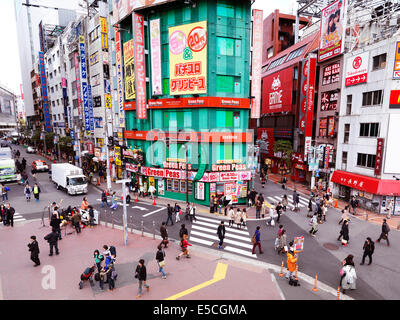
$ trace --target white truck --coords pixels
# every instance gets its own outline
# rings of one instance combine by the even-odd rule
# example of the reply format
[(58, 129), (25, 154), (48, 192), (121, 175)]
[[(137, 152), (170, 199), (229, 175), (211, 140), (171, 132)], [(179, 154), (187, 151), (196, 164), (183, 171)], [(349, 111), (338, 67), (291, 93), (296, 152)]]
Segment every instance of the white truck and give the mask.
[(82, 169), (78, 167), (68, 163), (60, 163), (56, 164), (52, 164), (51, 169), (52, 180), (56, 185), (57, 189), (62, 189), (66, 190), (68, 194), (72, 195), (79, 194), (86, 194), (88, 186), (86, 177), (83, 173)]
[(17, 180), (15, 163), (13, 159), (0, 159), (0, 182), (16, 181)]

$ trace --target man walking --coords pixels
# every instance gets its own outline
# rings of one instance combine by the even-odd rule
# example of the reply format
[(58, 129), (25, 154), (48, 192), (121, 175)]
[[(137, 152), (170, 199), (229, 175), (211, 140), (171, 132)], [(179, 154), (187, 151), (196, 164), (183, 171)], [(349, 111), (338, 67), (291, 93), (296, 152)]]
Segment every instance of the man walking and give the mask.
[(167, 248), (168, 246), (169, 241), (168, 240), (168, 233), (166, 227), (166, 223), (164, 222), (162, 222), (162, 224), (160, 228), (160, 233), (163, 240), (162, 240), (161, 244), (165, 245), (164, 246), (164, 248)]
[(386, 221), (386, 219), (383, 219), (382, 230), (380, 237), (375, 241), (379, 243), (381, 239), (383, 239), (387, 241), (387, 246), (390, 246), (389, 237), (388, 239), (388, 234), (390, 231), (390, 229)]
[(370, 237), (367, 237), (363, 247), (364, 251), (363, 258), (362, 256), (362, 261), (359, 265), (363, 265), (367, 256), (369, 257), (369, 261), (368, 265), (370, 265), (372, 262), (372, 255), (374, 251), (375, 245), (374, 247), (374, 243)]
[(7, 203), (6, 208), (7, 216), (8, 226), (9, 224), (12, 228), (13, 226), (13, 220), (15, 212), (15, 209), (9, 205), (11, 204), (9, 203)]
[(80, 223), (81, 221), (81, 215), (79, 211), (77, 211), (72, 217), (73, 224), (75, 228), (76, 232), (76, 233), (80, 233), (81, 231)]
[(252, 240), (253, 246), (252, 250), (252, 254), (255, 254), (255, 249), (258, 245), (259, 249), (259, 253), (262, 254), (263, 254), (263, 252), (261, 248), (260, 237), (260, 226), (257, 226), (254, 234), (251, 240)]
[(53, 248), (55, 248), (56, 254), (57, 255), (59, 254), (58, 243), (58, 235), (57, 231), (53, 228), (52, 227), (52, 232), (45, 236), (44, 239), (47, 240), (50, 246), (50, 252), (49, 256), (53, 256)]
[(135, 272), (135, 278), (139, 279), (138, 280), (139, 285), (138, 289), (138, 293), (136, 297), (136, 298), (140, 298), (142, 294), (142, 288), (143, 286), (149, 291), (150, 286), (146, 284), (147, 274), (146, 268), (144, 264), (146, 262), (142, 259), (141, 258)]
[(35, 197), (36, 202), (39, 202), (39, 195), (41, 191), (40, 188), (37, 183), (35, 183), (33, 189), (34, 199)]
[(358, 206), (358, 200), (354, 197), (356, 196), (352, 196), (352, 198), (350, 202), (350, 204), (352, 208), (352, 214), (355, 215), (356, 215), (356, 209)]
[(168, 226), (168, 222), (171, 221), (172, 226), (174, 224), (172, 218), (173, 210), (171, 206), (169, 205), (171, 204), (167, 204), (167, 212), (168, 216), (166, 222), (166, 226)]
[(30, 259), (35, 263), (34, 267), (36, 267), (40, 265), (39, 254), (40, 253), (38, 243), (35, 236), (34, 235), (30, 237), (30, 242), (28, 245), (30, 253), (31, 251), (31, 255)]
[(279, 223), (281, 212), (283, 208), (280, 201), (279, 203), (278, 201), (278, 203), (275, 209), (276, 209), (277, 215), (278, 215), (277, 222)]
[(349, 233), (348, 220), (344, 220), (340, 233), (340, 234), (337, 240), (340, 241), (343, 236), (342, 244), (346, 246), (348, 245), (349, 237)]
[(101, 196), (101, 202), (102, 202), (101, 206), (102, 208), (106, 206), (104, 205), (109, 205), (107, 199), (107, 195), (105, 190), (103, 190)]
[(260, 219), (260, 214), (262, 207), (262, 202), (258, 199), (256, 202), (256, 219)]
[(221, 249), (223, 249), (222, 244), (223, 246), (223, 242), (225, 235), (225, 230), (224, 221), (221, 221), (220, 225), (218, 226), (217, 233), (218, 237), (220, 241), (219, 242), (218, 248)]

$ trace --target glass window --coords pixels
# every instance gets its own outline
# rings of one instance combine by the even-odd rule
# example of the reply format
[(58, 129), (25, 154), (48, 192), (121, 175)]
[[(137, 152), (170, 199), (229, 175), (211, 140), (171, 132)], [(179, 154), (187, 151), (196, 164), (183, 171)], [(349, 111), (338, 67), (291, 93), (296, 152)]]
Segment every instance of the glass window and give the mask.
[(234, 47), (235, 41), (233, 38), (217, 37), (217, 53), (220, 55), (234, 56)]
[(217, 5), (217, 16), (221, 16), (225, 17), (234, 18), (235, 16), (235, 7), (232, 5), (226, 3), (222, 3), (218, 2)]
[(346, 115), (350, 115), (351, 114), (352, 104), (352, 95), (347, 95), (347, 102)]
[(363, 97), (362, 106), (366, 106), (379, 105), (382, 103), (383, 95), (383, 90), (378, 90), (374, 91), (366, 92), (363, 93)]
[(184, 113), (184, 127), (187, 128), (191, 128), (192, 126), (192, 111), (187, 111), (185, 112)]
[(346, 152), (342, 152), (342, 162), (343, 164), (347, 164), (347, 159), (348, 153)]
[(386, 53), (376, 56), (373, 57), (373, 70), (375, 70), (384, 69), (386, 66)]
[(182, 193), (186, 193), (186, 180), (180, 180), (180, 192)]
[(343, 143), (347, 143), (349, 142), (349, 138), (350, 124), (345, 124), (344, 129), (344, 139)]
[(193, 190), (193, 183), (192, 182), (188, 182), (188, 193), (191, 194), (192, 194)]
[(167, 186), (166, 190), (168, 191), (172, 191), (173, 190), (172, 185), (173, 187), (173, 180), (171, 179), (167, 179)]
[(217, 79), (216, 83), (217, 87), (217, 92), (233, 93), (234, 91), (234, 78), (233, 76), (217, 75)]
[(222, 128), (220, 127), (225, 127), (225, 111), (218, 111), (217, 109), (216, 114), (216, 127)]
[(173, 183), (173, 190), (171, 191), (178, 192), (180, 191), (180, 180), (175, 180), (174, 178)]

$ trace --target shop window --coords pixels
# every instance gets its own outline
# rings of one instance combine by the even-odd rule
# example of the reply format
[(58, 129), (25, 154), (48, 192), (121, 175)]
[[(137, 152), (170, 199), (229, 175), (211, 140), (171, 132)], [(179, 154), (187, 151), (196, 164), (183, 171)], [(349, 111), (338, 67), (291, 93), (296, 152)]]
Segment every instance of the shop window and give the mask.
[(188, 193), (191, 194), (193, 193), (193, 183), (192, 182), (188, 182)]
[(173, 190), (171, 191), (178, 192), (180, 191), (180, 180), (173, 180)]
[(225, 190), (224, 187), (225, 184), (223, 183), (217, 183), (216, 186), (217, 195), (219, 193), (224, 193)]
[(180, 180), (180, 192), (182, 193), (186, 193), (186, 180)]
[(166, 188), (167, 191), (172, 191), (173, 189), (173, 180), (171, 179), (167, 179), (167, 183)]
[(380, 105), (382, 102), (383, 94), (383, 90), (378, 90), (374, 91), (366, 92), (363, 93), (363, 97), (362, 106), (367, 106)]
[(386, 53), (376, 56), (373, 57), (373, 71), (375, 70), (384, 69), (386, 66)]

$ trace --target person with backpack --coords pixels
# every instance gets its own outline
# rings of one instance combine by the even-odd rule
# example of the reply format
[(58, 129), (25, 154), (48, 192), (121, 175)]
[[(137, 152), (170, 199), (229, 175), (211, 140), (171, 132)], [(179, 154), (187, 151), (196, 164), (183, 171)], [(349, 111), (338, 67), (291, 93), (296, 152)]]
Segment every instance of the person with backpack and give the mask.
[(170, 205), (171, 204), (167, 204), (167, 212), (168, 216), (166, 222), (166, 226), (168, 226), (168, 222), (171, 221), (172, 226), (174, 224), (172, 219), (173, 209)]
[(260, 230), (260, 226), (257, 226), (254, 234), (251, 240), (252, 244), (253, 242), (252, 254), (255, 254), (255, 249), (258, 245), (259, 249), (259, 253), (262, 254), (263, 254), (263, 252), (261, 248)]
[[(61, 221), (58, 217), (56, 213), (53, 213), (52, 216), (50, 223), (50, 226), (56, 230), (58, 234), (58, 239), (61, 240), (62, 240), (61, 231), (61, 226), (60, 228)], [(55, 207), (55, 212), (56, 210), (59, 207)]]
[(359, 201), (354, 197), (356, 196), (352, 196), (352, 200), (351, 198), (350, 204), (352, 209), (352, 214), (355, 215), (356, 215), (356, 209), (359, 205)]
[(365, 261), (365, 259), (368, 255), (369, 261), (368, 265), (370, 265), (372, 262), (372, 255), (374, 252), (375, 247), (374, 243), (370, 237), (367, 237), (363, 247), (364, 252), (363, 254), (362, 261), (359, 265), (363, 265)]
[(298, 259), (296, 254), (294, 250), (293, 249), (293, 242), (289, 242), (289, 248), (287, 254), (287, 270), (286, 277), (289, 281), (289, 285), (299, 286), (298, 280), (296, 280), (295, 276), (296, 266)]
[(136, 298), (140, 298), (142, 295), (142, 288), (143, 286), (147, 289), (147, 293), (148, 292), (150, 288), (149, 285), (146, 284), (147, 274), (145, 263), (146, 262), (142, 259), (140, 259), (135, 271), (135, 278), (139, 279), (138, 280), (139, 285), (138, 289), (138, 293), (136, 297)]
[(40, 265), (39, 255), (40, 251), (39, 250), (39, 246), (35, 236), (34, 235), (30, 237), (30, 242), (28, 245), (30, 253), (31, 253), (30, 258), (35, 264), (34, 267), (36, 267)]
[(389, 240), (388, 235), (390, 231), (390, 227), (388, 225), (386, 221), (386, 219), (383, 219), (381, 235), (380, 236), (380, 237), (375, 241), (379, 243), (381, 239), (383, 239), (387, 241), (387, 246), (390, 246), (390, 244)]
[(55, 248), (56, 254), (57, 255), (59, 254), (58, 243), (58, 234), (56, 230), (57, 229), (52, 228), (52, 232), (48, 234), (44, 237), (44, 240), (47, 240), (49, 244), (50, 248), (50, 252), (49, 256), (53, 256), (53, 248)]
[(10, 189), (9, 187), (5, 186), (4, 186), (3, 182), (1, 186), (2, 190), (2, 201), (6, 201), (7, 200), (8, 202), (8, 192)]
[(256, 219), (260, 219), (260, 215), (262, 207), (262, 204), (260, 200), (257, 200), (256, 203)]
[(94, 252), (94, 257), (95, 263), (97, 267), (99, 273), (101, 273), (101, 268), (102, 270), (101, 264), (103, 260), (104, 262), (104, 256), (100, 254), (99, 250), (96, 249)]
[(181, 240), (183, 240), (183, 239), (185, 235), (188, 236), (188, 231), (185, 226), (185, 224), (183, 224), (182, 223), (181, 228), (179, 231), (179, 235)]
[(188, 246), (192, 246), (192, 245), (188, 243), (187, 239), (188, 237), (186, 233), (185, 235), (184, 233), (183, 238), (180, 243), (181, 249), (181, 253), (175, 258), (178, 260), (180, 260), (180, 257), (184, 255), (186, 255), (186, 258), (190, 258), (189, 253)]
[(162, 275), (162, 279), (166, 279), (166, 274), (164, 270), (165, 264), (165, 258), (166, 254), (165, 253), (162, 249), (162, 247), (160, 243), (157, 248), (158, 250), (156, 253), (156, 260), (159, 267), (159, 271)]
[(161, 241), (160, 245), (164, 244), (164, 248), (168, 248), (168, 244), (169, 242), (168, 238), (168, 234), (165, 222), (162, 222), (162, 224), (160, 228), (160, 234), (162, 238), (162, 243)]
[(226, 232), (224, 224), (224, 221), (221, 221), (219, 227), (218, 225), (217, 234), (220, 241), (219, 242), (218, 248), (221, 249), (223, 249), (222, 244), (223, 246), (223, 241), (225, 237), (225, 232)]
[(105, 205), (109, 206), (107, 199), (107, 195), (105, 190), (103, 190), (101, 196), (101, 202), (102, 202), (101, 206), (102, 208), (106, 206)]
[(108, 252), (112, 258), (113, 259), (115, 260), (116, 256), (116, 248), (113, 246), (104, 245), (103, 248), (105, 250), (104, 253), (107, 253)]
[(357, 277), (353, 260), (354, 256), (350, 254), (346, 258), (343, 262), (343, 266), (340, 272), (341, 277), (340, 281), (340, 285), (342, 289), (343, 294), (346, 294), (346, 290), (350, 289), (352, 290), (356, 289), (356, 281)]

